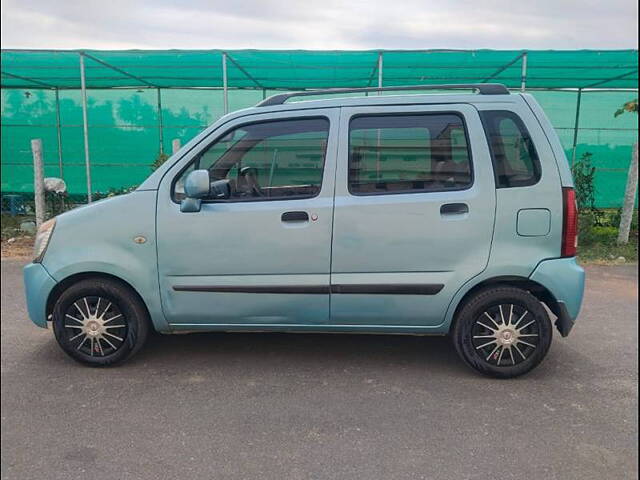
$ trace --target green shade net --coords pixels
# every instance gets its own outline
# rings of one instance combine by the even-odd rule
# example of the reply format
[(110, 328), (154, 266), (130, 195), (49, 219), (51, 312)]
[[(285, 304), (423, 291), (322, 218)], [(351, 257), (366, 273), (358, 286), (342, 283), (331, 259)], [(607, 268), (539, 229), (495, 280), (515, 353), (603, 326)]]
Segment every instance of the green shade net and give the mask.
[[(172, 139), (179, 139), (183, 144), (224, 113), (222, 50), (181, 51), (86, 51), (85, 63), (88, 94), (89, 135), (93, 189), (100, 192), (137, 185), (150, 174), (152, 164), (159, 152), (161, 133), (163, 152), (170, 152)], [(86, 190), (80, 85), (79, 51), (24, 51), (2, 50), (2, 192), (33, 192), (33, 173), (30, 138), (42, 138), (46, 176), (63, 176), (71, 194), (82, 195)], [(589, 151), (597, 168), (596, 179), (597, 202), (600, 207), (615, 207), (621, 204), (632, 145), (637, 139), (638, 117), (628, 113), (614, 119), (613, 114), (624, 102), (638, 96), (636, 91), (611, 91), (615, 89), (638, 89), (638, 50), (604, 51), (527, 51), (527, 89), (594, 88), (608, 91), (583, 91), (575, 157)], [(378, 51), (280, 51), (238, 50), (227, 51), (228, 97), (230, 111), (252, 106), (277, 90), (290, 89), (378, 86)], [(383, 51), (383, 85), (498, 82), (516, 90), (521, 87), (523, 51)], [(568, 157), (572, 160), (577, 98), (577, 91), (530, 91), (542, 105), (559, 135)], [(59, 90), (62, 175), (59, 166), (55, 89)], [(162, 125), (160, 130), (157, 87), (161, 87)]]
[[(228, 86), (233, 88), (297, 89), (304, 88), (360, 87), (377, 85), (378, 51), (232, 50), (228, 50)], [(223, 52), (219, 50), (115, 51), (85, 50), (87, 88), (107, 88), (128, 86), (187, 87), (221, 87), (223, 82), (222, 61)], [(383, 51), (384, 85), (459, 83), (496, 81), (513, 88), (519, 87), (522, 79), (522, 51), (500, 51), (490, 50), (456, 51), (427, 50), (423, 51)], [(636, 88), (638, 81), (638, 50), (598, 51), (589, 50), (567, 51), (534, 51), (527, 51), (527, 86), (531, 88), (583, 88), (596, 86), (605, 88)], [(2, 87), (7, 88), (33, 88), (37, 87), (80, 88), (79, 69), (79, 53), (75, 51), (30, 51), (2, 50)]]

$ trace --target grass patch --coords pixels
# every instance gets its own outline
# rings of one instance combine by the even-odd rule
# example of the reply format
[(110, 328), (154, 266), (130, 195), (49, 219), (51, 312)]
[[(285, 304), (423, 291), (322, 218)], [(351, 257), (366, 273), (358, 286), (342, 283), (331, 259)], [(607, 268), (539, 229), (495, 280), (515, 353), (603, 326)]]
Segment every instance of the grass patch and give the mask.
[(615, 238), (613, 242), (604, 244), (600, 243), (578, 247), (578, 259), (584, 263), (624, 263), (618, 258), (623, 257), (625, 263), (634, 263), (638, 261), (638, 247), (637, 240), (626, 245), (621, 246), (615, 245)]
[(623, 263), (621, 256), (625, 263), (638, 262), (638, 214), (636, 209), (633, 220), (628, 245), (616, 245), (620, 217), (619, 210), (600, 210), (596, 216), (593, 212), (586, 212), (580, 215), (579, 228), (580, 233), (579, 237), (578, 258), (582, 261), (588, 263)]
[(20, 223), (28, 221), (35, 221), (35, 217), (28, 215), (18, 215), (14, 217), (8, 214), (2, 214), (0, 219), (1, 227), (1, 236), (2, 240), (6, 240), (10, 238), (17, 237), (26, 236), (25, 232), (20, 230)]
[(20, 215), (13, 217), (7, 214), (1, 214), (1, 221), (0, 257), (4, 258), (27, 258), (32, 257), (34, 236), (26, 233), (20, 230), (20, 223), (27, 221), (33, 221), (34, 217), (27, 215)]

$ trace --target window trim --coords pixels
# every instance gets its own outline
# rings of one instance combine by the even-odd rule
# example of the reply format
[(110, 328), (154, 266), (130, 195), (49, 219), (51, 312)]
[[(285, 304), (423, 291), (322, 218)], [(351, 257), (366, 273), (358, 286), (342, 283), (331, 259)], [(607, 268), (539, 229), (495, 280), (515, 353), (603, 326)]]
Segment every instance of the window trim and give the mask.
[(175, 199), (175, 185), (182, 176), (186, 170), (190, 167), (200, 158), (200, 154), (222, 139), (231, 132), (238, 129), (252, 125), (258, 124), (305, 120), (325, 120), (328, 124), (327, 136), (325, 149), (322, 161), (322, 173), (318, 192), (314, 195), (305, 195), (277, 198), (246, 197), (248, 199), (226, 199), (216, 200), (202, 199), (202, 204), (218, 204), (278, 201), (309, 199), (318, 197), (323, 190), (325, 169), (330, 137), (332, 133), (332, 123), (330, 118), (325, 115), (310, 115), (308, 116), (287, 117), (281, 118), (255, 120), (237, 124), (230, 127), (224, 130), (195, 154), (193, 158), (175, 174), (171, 182), (170, 189), (170, 198), (172, 202), (179, 205), (182, 201)]
[[(479, 111), (479, 115), (490, 154), (495, 186), (496, 189), (519, 188), (534, 186), (539, 183), (542, 177), (542, 166), (540, 161), (540, 157), (532, 136), (525, 123), (516, 111), (504, 109), (489, 109)], [(529, 139), (534, 155), (532, 158), (533, 176), (529, 181), (512, 185), (500, 185), (495, 153), (489, 130), (489, 127), (495, 128), (495, 125), (489, 125), (485, 115), (490, 114), (500, 114), (509, 114), (502, 118), (509, 118), (514, 122), (521, 135), (525, 134)]]
[[(391, 195), (418, 194), (424, 194), (463, 191), (469, 190), (475, 185), (475, 173), (473, 155), (466, 118), (462, 112), (453, 110), (444, 110), (440, 111), (416, 112), (416, 111), (381, 113), (364, 113), (352, 115), (349, 119), (347, 130), (348, 141), (347, 144), (347, 167), (346, 176), (347, 190), (351, 196), (368, 196)], [(444, 115), (453, 115), (460, 118), (464, 132), (467, 149), (470, 171), (470, 182), (467, 186), (461, 187), (440, 188), (435, 190), (413, 190), (386, 192), (354, 192), (351, 187), (351, 183), (349, 177), (352, 162), (351, 153), (351, 124), (353, 120), (363, 117), (393, 117), (422, 116), (441, 116)]]

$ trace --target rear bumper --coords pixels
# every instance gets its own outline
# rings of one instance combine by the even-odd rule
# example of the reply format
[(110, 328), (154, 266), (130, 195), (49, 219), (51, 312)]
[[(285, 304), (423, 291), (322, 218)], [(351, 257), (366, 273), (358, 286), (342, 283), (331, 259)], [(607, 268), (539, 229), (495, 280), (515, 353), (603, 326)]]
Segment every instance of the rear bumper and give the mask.
[(575, 258), (562, 258), (543, 261), (539, 264), (530, 277), (531, 280), (542, 285), (548, 289), (558, 303), (558, 308), (554, 312), (557, 316), (556, 326), (563, 337), (567, 336), (571, 330), (579, 314), (583, 299), (585, 280), (585, 270), (578, 265)]
[(23, 274), (27, 307), (29, 316), (33, 323), (42, 328), (47, 328), (47, 322), (46, 307), (48, 298), (51, 291), (56, 286), (56, 281), (52, 278), (44, 267), (39, 263), (31, 263), (24, 267)]

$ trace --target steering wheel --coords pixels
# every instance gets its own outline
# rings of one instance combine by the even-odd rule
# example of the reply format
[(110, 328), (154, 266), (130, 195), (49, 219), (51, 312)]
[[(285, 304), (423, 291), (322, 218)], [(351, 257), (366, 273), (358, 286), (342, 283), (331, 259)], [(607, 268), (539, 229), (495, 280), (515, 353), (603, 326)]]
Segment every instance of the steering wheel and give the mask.
[(247, 166), (240, 169), (239, 173), (249, 193), (253, 196), (263, 197), (264, 195), (260, 186), (258, 179), (258, 172), (256, 168)]

